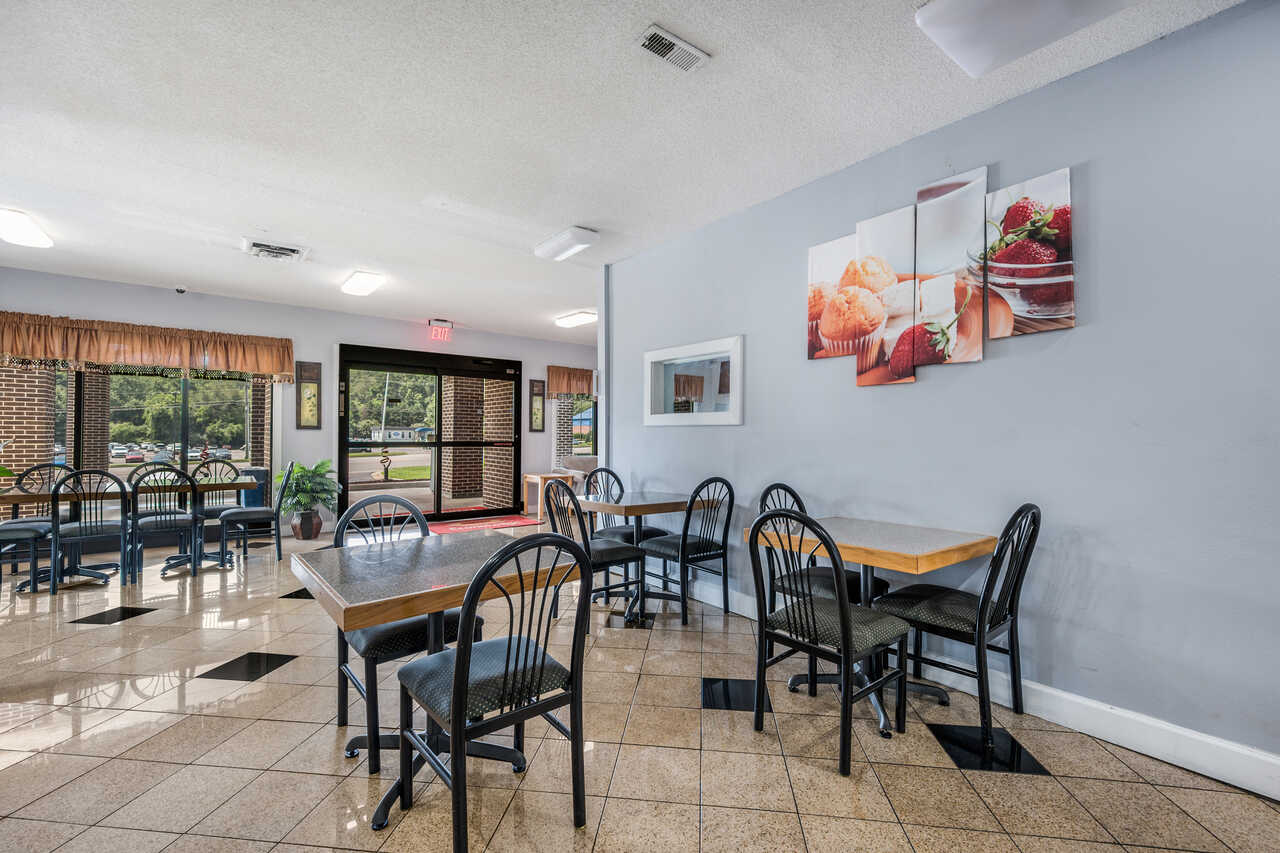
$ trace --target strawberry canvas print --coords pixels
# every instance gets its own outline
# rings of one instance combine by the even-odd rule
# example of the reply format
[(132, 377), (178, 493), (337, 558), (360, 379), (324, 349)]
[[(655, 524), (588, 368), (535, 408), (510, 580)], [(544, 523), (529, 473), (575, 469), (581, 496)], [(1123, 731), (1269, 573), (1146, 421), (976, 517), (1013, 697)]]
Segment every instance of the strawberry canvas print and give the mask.
[(840, 285), (868, 306), (868, 321), (861, 330), (862, 335), (853, 341), (857, 355), (857, 386), (868, 386), (915, 382), (915, 366), (912, 360), (901, 363), (895, 373), (891, 368), (890, 357), (901, 336), (912, 329), (917, 320), (918, 296), (915, 268), (915, 241), (916, 209), (912, 205), (857, 223), (857, 254)]
[(986, 271), (988, 335), (993, 339), (1073, 327), (1076, 321), (1072, 243), (1072, 216), (1069, 169), (1063, 169), (987, 194), (986, 246), (980, 256)]

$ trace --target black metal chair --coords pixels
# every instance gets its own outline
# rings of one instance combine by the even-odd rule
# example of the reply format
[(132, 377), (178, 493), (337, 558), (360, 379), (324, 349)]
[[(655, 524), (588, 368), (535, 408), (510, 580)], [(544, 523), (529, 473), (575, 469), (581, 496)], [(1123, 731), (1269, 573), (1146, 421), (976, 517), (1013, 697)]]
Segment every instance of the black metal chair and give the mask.
[[(51, 595), (56, 594), (58, 584), (68, 576), (83, 576), (109, 583), (109, 575), (98, 569), (128, 571), (128, 491), (124, 481), (107, 471), (99, 469), (84, 469), (67, 473), (56, 482), (51, 493), (52, 536), (50, 569), (34, 573), (30, 581), (19, 585), (19, 591), (28, 584), (33, 592), (41, 579), (48, 577)], [(85, 543), (107, 538), (118, 539), (120, 561), (86, 566), (80, 562)], [(63, 503), (69, 505), (65, 514)]]
[[(148, 537), (163, 536), (166, 540), (176, 535), (180, 552), (189, 556), (191, 576), (197, 576), (201, 562), (200, 542), (199, 497), (195, 481), (189, 474), (171, 466), (151, 469), (135, 479), (132, 485), (133, 496), (130, 528), (131, 552), (127, 570), (122, 575), (122, 584), (138, 581), (143, 564)], [(167, 561), (161, 571), (162, 578), (179, 563)]]
[[(242, 507), (242, 491), (201, 491), (199, 505), (201, 543), (199, 547), (203, 551), (206, 527), (209, 521), (218, 521), (222, 513), (232, 509)], [(197, 484), (235, 482), (240, 476), (239, 469), (230, 461), (210, 459), (202, 462), (193, 469), (191, 475)], [(219, 552), (219, 564), (223, 565), (226, 561), (225, 553)]]
[(136, 483), (138, 479), (154, 471), (171, 469), (174, 470), (181, 470), (171, 463), (163, 462), (147, 462), (138, 465), (129, 471), (125, 478), (127, 483), (131, 486)]
[[(283, 497), (286, 492), (293, 473), (294, 463), (290, 462), (284, 473), (281, 484), (276, 494), (273, 506), (267, 507), (234, 507), (223, 510), (219, 515), (220, 527), (220, 540), (219, 547), (220, 565), (224, 565), (228, 554), (227, 543), (231, 535), (239, 538), (242, 557), (248, 557), (248, 537), (255, 535), (273, 535), (277, 560), (283, 560), (281, 541), (281, 514)], [(265, 533), (252, 530), (249, 526), (269, 521), (270, 529)]]
[[(621, 479), (613, 470), (605, 467), (597, 467), (587, 474), (584, 484), (583, 494), (587, 496), (596, 496), (608, 500), (620, 500), (625, 492)], [(612, 514), (592, 512), (589, 527), (592, 537), (614, 539), (634, 545), (635, 532), (633, 524), (627, 523), (626, 519)], [(642, 529), (642, 540), (670, 534), (668, 530), (659, 527), (643, 524)]]
[[(607, 604), (611, 593), (620, 590), (634, 599), (628, 610), (629, 615), (633, 606), (639, 605), (639, 613), (644, 614), (644, 578), (643, 563), (646, 553), (639, 548), (615, 539), (589, 537), (584, 511), (569, 485), (559, 480), (549, 480), (544, 487), (543, 507), (547, 509), (553, 532), (567, 536), (580, 544), (589, 556), (592, 573), (583, 579), (579, 593), (591, 597), (602, 596)], [(623, 581), (611, 584), (611, 567), (619, 565), (624, 567)], [(594, 576), (596, 572), (604, 572), (603, 585), (595, 585)], [(558, 597), (552, 601), (552, 617), (558, 616)], [(629, 569), (633, 562), (637, 567), (636, 578), (632, 579)]]
[[(462, 637), (456, 646), (415, 660), (400, 668), (400, 776), (398, 788), (401, 810), (409, 810), (413, 802), (413, 775), (428, 763), (452, 793), (453, 852), (464, 853), (468, 850), (467, 788), (468, 750), (476, 739), (506, 728), (513, 728), (517, 773), (521, 768), (525, 721), (540, 716), (570, 742), (573, 816), (574, 827), (586, 825), (586, 811), (582, 680), (589, 596), (578, 595), (569, 661), (558, 661), (545, 652), (553, 621), (549, 605), (567, 581), (590, 575), (590, 558), (577, 542), (558, 534), (542, 533), (515, 540), (489, 558), (470, 584), (462, 606), (460, 629)], [(483, 599), (493, 599), (507, 604), (509, 630), (505, 635), (475, 643), (472, 630)], [(411, 727), (415, 702), (428, 712), (427, 732), (419, 733)], [(552, 712), (568, 705), (570, 724), (566, 727)], [(374, 830), (386, 827), (386, 816), (375, 815)], [(449, 753), (448, 767), (440, 755)]]
[[(27, 515), (18, 516), (22, 508), (15, 504), (12, 511), (12, 518), (0, 521), (0, 555), (9, 554), (11, 573), (17, 573), (22, 544), (28, 544), (32, 561), (37, 560), (40, 543), (51, 539), (52, 522), (49, 496), (56, 481), (74, 469), (62, 463), (39, 463), (20, 472), (14, 483), (14, 488), (25, 493), (42, 496), (43, 500), (26, 506)], [(32, 570), (36, 568), (33, 561)]]
[[(699, 484), (687, 502), (681, 533), (654, 537), (639, 544), (646, 555), (662, 559), (662, 591), (650, 590), (647, 595), (680, 602), (682, 624), (688, 625), (688, 588), (691, 571), (707, 571), (721, 576), (723, 609), (726, 614), (730, 613), (728, 597), (728, 536), (734, 501), (734, 492), (730, 483), (722, 477), (710, 477)], [(680, 569), (677, 578), (668, 574), (668, 561), (676, 561)], [(718, 558), (722, 567), (717, 571), (702, 564)], [(667, 588), (673, 581), (679, 586), (678, 593), (670, 593)]]
[[(429, 617), (424, 615), (382, 624), (349, 632), (338, 631), (338, 703), (337, 726), (348, 725), (348, 682), (354, 687), (365, 703), (367, 734), (351, 739), (344, 753), (350, 759), (359, 755), (359, 743), (364, 742), (368, 749), (368, 766), (370, 774), (380, 772), (380, 749), (395, 749), (400, 741), (393, 735), (383, 745), (379, 733), (379, 712), (377, 690), (379, 664), (427, 651), (429, 647)], [(422, 512), (407, 499), (392, 495), (376, 495), (361, 500), (348, 508), (338, 520), (332, 546), (369, 545), (431, 535)], [(446, 642), (456, 642), (460, 610), (447, 610), (444, 616)], [(353, 649), (364, 661), (364, 680), (353, 672), (348, 663), (349, 649)], [(475, 630), (479, 641), (483, 619), (477, 619)]]
[[(1021, 590), (1041, 525), (1041, 512), (1038, 506), (1027, 502), (1017, 509), (1005, 526), (990, 561), (981, 593), (977, 594), (932, 584), (912, 584), (877, 598), (872, 604), (877, 610), (897, 616), (908, 622), (914, 630), (912, 654), (913, 676), (920, 679), (923, 663), (976, 679), (978, 684), (981, 727), (984, 747), (989, 753), (993, 747), (991, 707), (987, 651), (1009, 655), (1012, 701), (1014, 713), (1023, 714), (1023, 699), (1018, 631), (1018, 610)], [(926, 633), (972, 645), (975, 649), (976, 671), (923, 656), (923, 637)], [(1007, 647), (996, 646), (991, 642), (1007, 634)]]
[[(763, 615), (758, 624), (754, 720), (755, 731), (762, 731), (767, 668), (799, 652), (839, 665), (841, 708), (839, 767), (841, 775), (850, 775), (852, 704), (874, 693), (883, 698), (883, 686), (896, 681), (895, 725), (898, 732), (904, 732), (906, 723), (906, 644), (909, 627), (906, 621), (851, 603), (845, 595), (822, 595), (815, 581), (825, 568), (831, 589), (844, 582), (843, 560), (826, 530), (806, 515), (791, 509), (776, 509), (763, 512), (752, 524), (748, 537), (758, 612)], [(866, 672), (895, 647), (900, 665), (893, 669), (883, 666), (878, 677), (869, 680), (854, 671), (859, 661)], [(789, 603), (780, 609), (766, 610), (766, 593), (775, 586)], [(762, 547), (771, 550), (767, 581), (760, 555)], [(768, 654), (770, 642), (787, 648), (776, 656)]]

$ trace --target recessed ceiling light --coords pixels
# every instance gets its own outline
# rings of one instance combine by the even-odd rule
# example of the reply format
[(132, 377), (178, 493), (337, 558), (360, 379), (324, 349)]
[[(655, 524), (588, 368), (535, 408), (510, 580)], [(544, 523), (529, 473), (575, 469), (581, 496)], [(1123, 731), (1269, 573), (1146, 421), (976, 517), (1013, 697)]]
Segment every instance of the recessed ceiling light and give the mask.
[(596, 312), (583, 310), (570, 313), (556, 318), (554, 322), (558, 327), (570, 328), (596, 322), (598, 317)]
[(22, 211), (10, 209), (0, 209), (0, 239), (12, 244), (29, 247), (40, 248), (48, 248), (53, 246), (53, 241), (34, 220), (31, 216)]
[(364, 271), (356, 271), (345, 281), (341, 288), (343, 292), (352, 295), (362, 296), (369, 295), (385, 283), (386, 279), (385, 275), (377, 273)]
[(592, 229), (579, 226), (573, 226), (546, 240), (534, 247), (533, 253), (538, 257), (561, 261), (587, 248), (594, 243), (599, 233)]

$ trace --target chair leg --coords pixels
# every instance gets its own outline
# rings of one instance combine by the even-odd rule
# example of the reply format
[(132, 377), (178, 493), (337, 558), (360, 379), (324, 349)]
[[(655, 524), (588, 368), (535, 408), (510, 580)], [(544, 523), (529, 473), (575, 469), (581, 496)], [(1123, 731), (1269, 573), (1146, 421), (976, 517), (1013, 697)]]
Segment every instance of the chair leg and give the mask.
[(282, 555), (281, 532), (279, 519), (275, 519), (272, 523), (277, 561), (282, 561)]
[(523, 753), (525, 741), (525, 725), (523, 719), (513, 725), (513, 750)]
[(228, 522), (220, 521), (219, 528), (219, 566), (225, 568), (227, 552), (227, 542)]
[(402, 811), (407, 811), (412, 807), (413, 791), (413, 767), (414, 747), (405, 735), (405, 732), (411, 731), (413, 726), (413, 699), (408, 690), (401, 684), (400, 689), (400, 728), (401, 734), (399, 746), (400, 804)]
[(808, 659), (808, 695), (812, 697), (816, 697), (818, 693), (817, 688), (817, 660), (815, 656), (809, 654)]
[[(33, 539), (30, 545), (30, 592), (35, 593), (37, 589), (38, 557), (38, 543)], [(15, 572), (18, 564), (13, 564)]]
[(467, 792), (466, 767), (466, 744), (463, 728), (458, 722), (452, 724), (450, 756), (453, 838), (453, 853), (468, 853)]
[(1017, 619), (1015, 616), (1011, 622), (1008, 638), (1010, 654), (1010, 670), (1012, 701), (1014, 712), (1020, 715), (1024, 713), (1019, 640)]
[(189, 536), (191, 547), (189, 551), (190, 555), (191, 577), (197, 577), (202, 563), (202, 553), (203, 543), (194, 526)]
[(338, 663), (337, 700), (337, 726), (348, 726), (348, 684), (349, 680), (342, 667), (348, 663), (349, 653), (349, 646), (342, 630), (338, 629), (337, 659)]
[(665, 559), (662, 560), (662, 591), (669, 591), (668, 568), (668, 561)]
[(913, 636), (913, 650), (914, 660), (912, 664), (912, 675), (917, 680), (922, 678), (922, 661), (923, 633), (918, 627), (912, 630)]
[(897, 732), (904, 733), (906, 729), (907, 692), (906, 661), (906, 651), (907, 639), (905, 634), (898, 640), (897, 651), (899, 675), (896, 680), (895, 724)]
[(687, 564), (681, 560), (680, 567), (679, 588), (681, 615), (681, 625), (688, 625), (688, 594), (689, 572)]
[(375, 657), (365, 658), (365, 698), (368, 745), (367, 754), (369, 775), (380, 773), (379, 722), (377, 666)]
[(721, 572), (722, 584), (723, 611), (727, 616), (730, 612), (729, 601), (728, 569), (727, 564), (727, 554), (722, 559), (722, 574)]
[(975, 648), (976, 666), (979, 695), (980, 719), (984, 751), (990, 752), (993, 746), (992, 727), (992, 721), (988, 666), (986, 645), (985, 640)]
[(586, 823), (586, 806), (584, 744), (584, 721), (581, 694), (575, 691), (570, 703), (571, 767), (574, 821), (574, 827), (583, 827)]
[(754, 709), (753, 726), (755, 731), (763, 731), (764, 709), (764, 699), (767, 694), (766, 673), (766, 665), (769, 643), (764, 636), (763, 625), (759, 625), (758, 629), (756, 671), (754, 698)]
[(839, 773), (844, 776), (849, 776), (851, 772), (852, 712), (852, 701), (853, 691), (852, 674), (853, 662), (843, 658), (840, 665), (841, 691), (840, 732), (839, 749)]

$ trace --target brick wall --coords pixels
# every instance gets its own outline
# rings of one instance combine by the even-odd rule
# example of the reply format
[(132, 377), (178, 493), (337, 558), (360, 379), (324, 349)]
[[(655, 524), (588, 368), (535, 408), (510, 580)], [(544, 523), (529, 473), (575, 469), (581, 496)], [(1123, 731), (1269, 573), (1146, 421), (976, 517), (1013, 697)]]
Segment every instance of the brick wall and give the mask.
[[(111, 375), (99, 373), (83, 373), (82, 378), (84, 393), (84, 432), (81, 437), (80, 458), (80, 468), (109, 468), (110, 383)], [(76, 437), (74, 394), (74, 374), (69, 374), (68, 383), (67, 426), (68, 464), (73, 464), (74, 457), (70, 448)]]
[(572, 455), (572, 418), (574, 407), (574, 400), (570, 398), (556, 398), (553, 405), (554, 415), (554, 434), (553, 465), (558, 466), (565, 457)]
[[(482, 422), (484, 414), (485, 400), (483, 380), (477, 378), (444, 376), (441, 382), (441, 439), (447, 441), (482, 440)], [(481, 448), (447, 448), (442, 450), (440, 459), (442, 498), (449, 499), (480, 497), (483, 490), (483, 461)]]
[[(24, 370), (13, 368), (0, 368), (0, 440), (8, 442), (0, 453), (0, 462), (17, 474), (33, 465), (52, 461), (54, 438), (54, 371), (50, 369)], [(11, 486), (15, 478), (0, 478), (0, 487)]]
[(253, 382), (250, 388), (249, 428), (247, 437), (249, 463), (253, 466), (271, 468), (271, 437), (270, 433), (272, 392), (271, 386), (265, 383)]
[[(513, 406), (514, 398), (514, 386), (510, 380), (494, 379), (484, 379), (483, 409), (484, 415), (483, 438), (489, 441), (513, 441), (515, 426)], [(494, 448), (485, 448), (483, 458), (483, 502), (486, 507), (507, 507), (513, 505), (514, 447)]]

